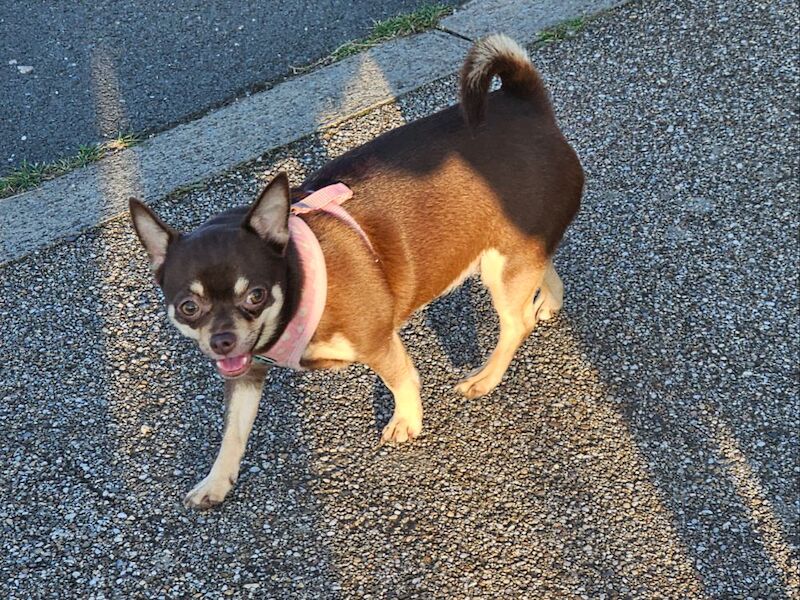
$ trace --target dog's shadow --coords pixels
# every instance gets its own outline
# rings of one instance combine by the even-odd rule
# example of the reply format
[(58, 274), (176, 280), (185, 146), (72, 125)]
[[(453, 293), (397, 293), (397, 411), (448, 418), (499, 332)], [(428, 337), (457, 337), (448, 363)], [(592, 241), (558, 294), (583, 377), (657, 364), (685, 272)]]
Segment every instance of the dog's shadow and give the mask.
[[(487, 321), (491, 322), (493, 310), (485, 311), (482, 308), (486, 299), (481, 297), (487, 293), (475, 277), (468, 279), (458, 288), (451, 293), (434, 301), (422, 311), (415, 315), (401, 331), (401, 337), (413, 359), (417, 369), (424, 372), (429, 370), (428, 361), (435, 361), (436, 357), (418, 349), (429, 344), (417, 343), (420, 336), (428, 336), (432, 333), (437, 338), (439, 346), (448, 360), (452, 369), (448, 369), (459, 379), (480, 365), (483, 358), (483, 351), (479, 343), (479, 322), (482, 313), (487, 312)], [(372, 401), (376, 429), (379, 433), (390, 419), (394, 408), (393, 395), (378, 377), (373, 390)]]

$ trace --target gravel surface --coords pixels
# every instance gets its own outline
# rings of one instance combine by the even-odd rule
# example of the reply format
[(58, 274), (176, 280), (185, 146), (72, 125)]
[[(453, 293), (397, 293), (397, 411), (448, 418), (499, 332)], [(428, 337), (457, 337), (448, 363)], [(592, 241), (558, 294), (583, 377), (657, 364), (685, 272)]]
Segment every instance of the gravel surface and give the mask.
[[(257, 87), (293, 74), (291, 67), (306, 65), (326, 55), (348, 40), (366, 37), (377, 20), (416, 10), (429, 2), (422, 0), (347, 0), (271, 2), (252, 2), (245, 0), (94, 0), (90, 2), (30, 2), (23, 0), (0, 1), (0, 176), (23, 162), (50, 161), (77, 153), (79, 145), (97, 142), (121, 132), (148, 132), (165, 128), (198, 115)], [(456, 5), (458, 0), (436, 0), (440, 4)]]
[[(452, 392), (454, 382), (490, 352), (498, 328), (486, 294), (474, 280), (413, 318), (402, 333), (422, 375), (426, 431), (421, 439), (398, 449), (376, 445), (391, 408), (390, 395), (366, 368), (299, 374), (277, 370), (268, 385), (235, 493), (221, 508), (201, 515), (183, 509), (179, 500), (210, 466), (221, 434), (221, 383), (205, 360), (169, 326), (148, 276), (144, 257), (125, 219), (117, 219), (69, 244), (52, 247), (0, 269), (2, 395), (0, 595), (4, 597), (539, 598), (798, 598), (800, 479), (798, 353), (798, 11), (796, 2), (638, 2), (604, 15), (574, 38), (532, 51), (551, 88), (561, 121), (583, 160), (589, 177), (584, 207), (555, 261), (567, 287), (565, 309), (558, 319), (537, 329), (518, 354), (502, 386), (484, 400), (464, 401)], [(453, 101), (454, 79), (447, 79), (352, 121), (264, 157), (263, 161), (157, 205), (170, 222), (187, 228), (222, 207), (248, 201), (265, 177), (285, 168), (296, 182), (330, 156)]]

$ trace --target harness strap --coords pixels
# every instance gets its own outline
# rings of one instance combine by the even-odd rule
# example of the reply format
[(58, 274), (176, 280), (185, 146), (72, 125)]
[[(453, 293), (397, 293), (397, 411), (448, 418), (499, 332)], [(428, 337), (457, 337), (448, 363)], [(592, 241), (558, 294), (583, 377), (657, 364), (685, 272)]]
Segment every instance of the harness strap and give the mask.
[(337, 183), (325, 187), (312, 193), (304, 199), (292, 204), (291, 209), (292, 214), (299, 215), (317, 211), (322, 211), (337, 217), (357, 232), (368, 247), (377, 261), (378, 257), (367, 235), (357, 222), (341, 205), (352, 197), (353, 191), (343, 183)]
[(357, 232), (369, 248), (377, 263), (378, 257), (367, 235), (341, 204), (352, 197), (353, 193), (345, 184), (337, 183), (314, 192), (301, 201), (292, 204), (289, 220), (289, 232), (299, 255), (303, 276), (303, 286), (295, 313), (278, 339), (267, 351), (252, 358), (258, 362), (302, 370), (301, 359), (317, 328), (325, 306), (327, 291), (327, 275), (324, 256), (316, 236), (299, 215), (320, 211), (328, 213), (340, 219)]

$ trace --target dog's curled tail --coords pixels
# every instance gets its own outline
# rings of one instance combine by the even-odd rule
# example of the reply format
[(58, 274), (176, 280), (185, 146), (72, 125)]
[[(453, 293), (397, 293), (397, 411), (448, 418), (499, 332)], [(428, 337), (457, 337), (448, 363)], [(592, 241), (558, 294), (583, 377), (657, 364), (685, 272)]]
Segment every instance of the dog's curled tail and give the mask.
[(469, 52), (462, 68), (460, 78), (461, 106), (468, 126), (473, 129), (481, 123), (485, 116), (488, 100), (488, 92), (492, 79), (496, 74), (500, 77), (503, 90), (517, 97), (535, 102), (541, 99), (547, 104), (547, 95), (541, 79), (524, 49), (510, 37), (502, 34), (494, 34), (480, 40), (473, 45)]

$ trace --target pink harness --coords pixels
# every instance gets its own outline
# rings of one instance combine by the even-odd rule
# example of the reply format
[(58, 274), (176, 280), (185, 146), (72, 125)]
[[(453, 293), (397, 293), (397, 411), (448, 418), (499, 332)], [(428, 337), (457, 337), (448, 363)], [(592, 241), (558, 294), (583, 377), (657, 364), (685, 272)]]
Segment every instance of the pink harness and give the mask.
[(267, 352), (253, 357), (257, 362), (303, 370), (300, 361), (320, 321), (326, 303), (327, 287), (327, 274), (323, 252), (316, 237), (308, 225), (298, 215), (319, 211), (324, 211), (342, 220), (357, 232), (377, 258), (370, 240), (354, 218), (340, 205), (353, 196), (352, 190), (342, 183), (336, 183), (314, 192), (302, 200), (292, 205), (288, 224), (290, 237), (294, 243), (300, 258), (303, 275), (303, 284), (296, 312), (279, 338)]

